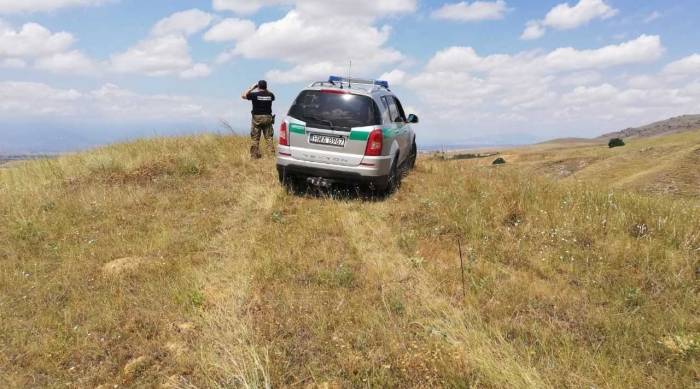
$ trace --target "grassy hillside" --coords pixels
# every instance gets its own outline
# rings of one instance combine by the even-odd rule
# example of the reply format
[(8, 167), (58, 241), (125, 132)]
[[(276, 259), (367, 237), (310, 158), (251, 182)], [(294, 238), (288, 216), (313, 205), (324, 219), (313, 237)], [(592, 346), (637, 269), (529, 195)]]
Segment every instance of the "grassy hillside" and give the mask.
[[(556, 180), (543, 176), (536, 154), (564, 159), (599, 155), (604, 162), (613, 151), (549, 148), (506, 156), (510, 163), (496, 168), (474, 161), (441, 161), (423, 158), (397, 194), (384, 201), (291, 195), (277, 185), (273, 159), (249, 162), (244, 138), (203, 136), (135, 142), (53, 160), (25, 162), (0, 173), (0, 387), (94, 387), (98, 386), (235, 387), (289, 386), (362, 387), (694, 387), (700, 381), (700, 313), (698, 290), (700, 271), (700, 204), (696, 198), (659, 196), (619, 190), (602, 173), (587, 178)], [(464, 273), (460, 269), (458, 240), (464, 251)], [(633, 146), (617, 153), (633, 154)]]
[[(606, 145), (599, 143), (566, 143), (545, 144), (507, 151), (504, 156), (509, 161), (515, 162), (521, 167), (532, 170), (536, 175), (541, 173), (557, 179), (595, 183), (618, 189), (631, 189), (643, 193), (668, 195), (692, 199), (700, 198), (700, 130), (661, 137), (629, 139), (625, 147), (609, 149)], [(479, 161), (480, 166), (488, 164), (491, 160)]]

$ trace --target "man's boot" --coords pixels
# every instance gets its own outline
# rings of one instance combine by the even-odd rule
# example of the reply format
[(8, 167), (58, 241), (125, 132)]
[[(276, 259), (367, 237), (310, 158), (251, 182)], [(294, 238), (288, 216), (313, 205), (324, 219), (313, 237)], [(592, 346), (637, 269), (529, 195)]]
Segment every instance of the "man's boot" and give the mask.
[(250, 152), (251, 159), (259, 159), (261, 158), (261, 154), (259, 149), (259, 145), (258, 145), (254, 143), (251, 145)]

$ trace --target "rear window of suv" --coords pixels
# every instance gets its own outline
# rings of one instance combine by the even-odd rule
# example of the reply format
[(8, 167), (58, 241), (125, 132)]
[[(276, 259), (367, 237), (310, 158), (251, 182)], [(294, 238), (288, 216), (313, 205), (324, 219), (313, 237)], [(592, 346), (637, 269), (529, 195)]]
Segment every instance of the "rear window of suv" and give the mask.
[(290, 109), (288, 115), (304, 122), (325, 128), (339, 129), (377, 125), (381, 125), (381, 114), (374, 100), (367, 96), (357, 95), (333, 90), (327, 91), (307, 90), (301, 92)]

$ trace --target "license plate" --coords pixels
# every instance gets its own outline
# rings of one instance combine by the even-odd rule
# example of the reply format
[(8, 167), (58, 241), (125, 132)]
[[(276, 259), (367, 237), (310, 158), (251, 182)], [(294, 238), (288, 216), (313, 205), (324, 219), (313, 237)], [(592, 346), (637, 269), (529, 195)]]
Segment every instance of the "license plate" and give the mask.
[(309, 134), (309, 142), (314, 144), (331, 145), (331, 146), (344, 147), (345, 145), (345, 138), (338, 136), (332, 136), (316, 134)]

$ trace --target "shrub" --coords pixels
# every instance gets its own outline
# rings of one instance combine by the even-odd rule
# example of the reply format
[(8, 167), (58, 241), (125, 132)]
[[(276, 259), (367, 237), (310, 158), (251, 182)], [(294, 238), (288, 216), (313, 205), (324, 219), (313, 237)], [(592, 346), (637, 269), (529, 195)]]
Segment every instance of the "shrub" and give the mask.
[(609, 148), (620, 147), (625, 146), (625, 142), (620, 138), (611, 138), (608, 144)]
[(495, 165), (505, 164), (506, 162), (504, 158), (500, 157), (495, 160), (494, 160), (492, 164)]

